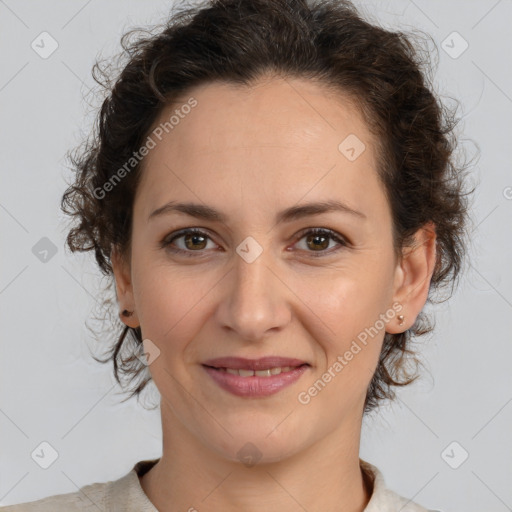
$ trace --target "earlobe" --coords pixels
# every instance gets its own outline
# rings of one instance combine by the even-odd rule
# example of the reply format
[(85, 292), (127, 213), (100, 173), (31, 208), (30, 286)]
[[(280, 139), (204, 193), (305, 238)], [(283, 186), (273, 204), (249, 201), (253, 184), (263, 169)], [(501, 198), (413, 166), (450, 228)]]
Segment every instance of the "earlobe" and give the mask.
[(403, 332), (411, 327), (424, 306), (428, 297), (432, 277), (436, 262), (436, 238), (435, 227), (431, 222), (415, 232), (413, 246), (404, 247), (399, 267), (396, 271), (395, 282), (396, 286), (393, 300), (400, 303), (402, 307), (401, 313), (403, 321), (400, 325), (397, 320), (391, 323), (386, 330), (391, 333)]
[(129, 265), (115, 247), (111, 252), (111, 262), (115, 281), (116, 293), (120, 311), (120, 318), (123, 323), (130, 327), (135, 328), (139, 326), (137, 315), (135, 309), (133, 290), (131, 279), (131, 274)]

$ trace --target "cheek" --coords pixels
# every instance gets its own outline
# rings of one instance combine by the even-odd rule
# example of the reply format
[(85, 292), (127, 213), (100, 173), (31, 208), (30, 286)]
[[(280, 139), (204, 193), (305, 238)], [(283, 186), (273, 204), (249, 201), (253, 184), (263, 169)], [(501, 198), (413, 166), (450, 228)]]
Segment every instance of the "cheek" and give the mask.
[[(341, 409), (357, 404), (364, 396), (377, 365), (385, 332), (385, 325), (381, 319), (390, 305), (392, 274), (389, 270), (392, 266), (374, 261), (372, 265), (359, 265), (330, 273), (324, 277), (308, 280), (298, 279), (295, 283), (298, 297), (304, 298), (300, 313), (301, 323), (306, 326), (317, 352), (316, 359), (319, 365), (310, 384), (314, 386), (319, 377), (326, 385), (322, 400), (333, 400), (340, 405)], [(322, 388), (322, 382), (317, 387)]]
[(390, 306), (389, 301), (392, 295), (392, 274), (387, 267), (375, 263), (371, 265), (361, 265), (356, 268), (345, 268), (332, 272), (318, 273), (314, 276), (296, 278), (292, 286), (297, 295), (310, 310), (309, 317), (316, 318), (317, 328), (312, 332), (322, 332), (327, 339), (344, 341), (356, 335), (364, 328), (374, 324), (379, 317)]
[(135, 300), (144, 337), (150, 339), (163, 349), (172, 345), (175, 350), (179, 346), (180, 340), (192, 339), (196, 331), (200, 328), (202, 311), (206, 303), (203, 299), (214, 286), (216, 281), (206, 273), (204, 278), (198, 278), (197, 273), (191, 267), (172, 268), (167, 265), (158, 265), (154, 261), (145, 263), (141, 260), (134, 273), (134, 290)]
[[(385, 332), (382, 321), (378, 322), (381, 314), (385, 313), (387, 305), (385, 289), (375, 286), (375, 281), (345, 276), (325, 280), (323, 289), (309, 295), (307, 306), (302, 308), (302, 325), (306, 325), (317, 353), (316, 358), (318, 365), (309, 382), (306, 383), (299, 398), (299, 403), (314, 402), (313, 407), (319, 417), (325, 414), (325, 404), (329, 404), (331, 418), (325, 421), (341, 422), (346, 411), (361, 404), (377, 365)], [(309, 325), (304, 319), (310, 318)]]
[(208, 314), (205, 310), (209, 286), (196, 276), (186, 276), (184, 272), (172, 270), (168, 267), (160, 268), (153, 264), (140, 271), (137, 276), (137, 287), (134, 282), (135, 297), (142, 331), (143, 339), (149, 339), (158, 349), (158, 355), (149, 368), (152, 378), (160, 392), (167, 399), (180, 396), (180, 383), (186, 381), (187, 362), (197, 360), (197, 355), (189, 352), (194, 346), (190, 341), (197, 338)]

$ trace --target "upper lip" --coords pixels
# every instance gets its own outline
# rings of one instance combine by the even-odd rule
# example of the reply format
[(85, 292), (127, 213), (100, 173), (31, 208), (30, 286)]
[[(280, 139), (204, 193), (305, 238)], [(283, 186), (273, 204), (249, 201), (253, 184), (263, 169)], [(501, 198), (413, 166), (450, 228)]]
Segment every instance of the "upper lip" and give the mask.
[(226, 357), (210, 359), (202, 363), (204, 365), (219, 368), (242, 369), (253, 370), (259, 370), (270, 369), (280, 367), (295, 367), (307, 364), (305, 361), (293, 358), (287, 358), (276, 356), (269, 356), (256, 359), (249, 359), (238, 357)]

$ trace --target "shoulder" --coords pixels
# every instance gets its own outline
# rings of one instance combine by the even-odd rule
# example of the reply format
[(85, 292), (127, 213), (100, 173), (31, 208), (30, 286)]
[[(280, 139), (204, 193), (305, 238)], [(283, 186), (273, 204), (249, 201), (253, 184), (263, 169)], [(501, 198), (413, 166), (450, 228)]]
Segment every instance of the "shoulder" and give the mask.
[(86, 485), (75, 492), (51, 496), (34, 501), (0, 508), (0, 512), (96, 512), (100, 511), (105, 512), (122, 510), (126, 512), (158, 512), (145, 494), (140, 484), (139, 477), (151, 468), (159, 459), (138, 461), (128, 473), (116, 480)]
[(105, 510), (106, 497), (108, 493), (111, 482), (97, 483), (84, 486), (78, 491), (70, 493), (51, 496), (31, 502), (23, 503), (4, 507), (0, 507), (0, 512), (62, 512), (91, 511)]
[(365, 475), (373, 485), (373, 491), (369, 502), (363, 512), (394, 512), (398, 510), (402, 512), (440, 512), (435, 510), (430, 510), (415, 502), (398, 494), (386, 486), (382, 472), (375, 466), (361, 459), (360, 460), (360, 465)]

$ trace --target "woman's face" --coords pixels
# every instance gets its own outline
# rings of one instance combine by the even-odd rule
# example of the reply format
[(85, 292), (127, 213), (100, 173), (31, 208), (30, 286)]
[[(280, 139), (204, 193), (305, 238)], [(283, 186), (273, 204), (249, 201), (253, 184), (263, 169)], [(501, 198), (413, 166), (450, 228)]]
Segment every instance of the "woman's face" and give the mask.
[[(414, 284), (393, 254), (391, 212), (376, 171), (375, 143), (358, 111), (348, 102), (312, 82), (296, 79), (272, 79), (250, 88), (217, 83), (196, 87), (181, 102), (163, 110), (154, 128), (167, 121), (178, 110), (171, 129), (153, 131), (152, 139), (134, 204), (131, 263), (124, 266), (113, 257), (120, 307), (136, 311), (126, 324), (141, 327), (146, 351), (150, 352), (150, 371), (162, 397), (162, 410), (166, 421), (228, 460), (238, 460), (247, 453), (267, 462), (297, 453), (330, 436), (358, 435), (366, 393), (377, 364), (385, 331), (400, 332), (411, 326), (427, 295), (423, 284), (415, 303), (408, 299), (405, 284)], [(235, 357), (253, 360), (275, 356), (307, 363), (301, 370), (277, 375), (246, 377), (204, 366), (209, 359)], [(198, 208), (168, 208), (152, 214), (168, 203), (194, 203)], [(305, 206), (327, 202), (345, 205), (330, 209)], [(183, 234), (170, 241), (181, 230), (195, 228), (200, 234)], [(192, 95), (198, 103), (192, 108), (181, 108)], [(398, 326), (397, 314), (405, 315), (408, 323)], [(286, 366), (266, 361), (265, 366)], [(307, 233), (316, 227), (321, 233)]]

